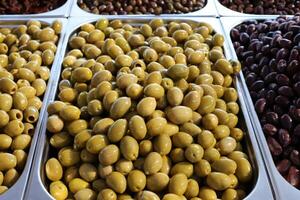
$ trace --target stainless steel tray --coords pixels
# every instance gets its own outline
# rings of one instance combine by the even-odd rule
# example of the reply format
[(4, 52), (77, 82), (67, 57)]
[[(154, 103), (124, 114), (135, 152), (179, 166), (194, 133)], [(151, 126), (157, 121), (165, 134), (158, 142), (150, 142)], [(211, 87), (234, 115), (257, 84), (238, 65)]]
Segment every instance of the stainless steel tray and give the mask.
[(23, 14), (25, 15), (19, 14), (10, 14), (0, 15), (1, 20), (4, 18), (17, 18), (21, 19), (26, 18), (35, 18), (40, 17), (38, 18), (55, 17), (69, 17), (71, 9), (72, 3), (73, 5), (74, 0), (66, 0), (66, 2), (61, 6), (53, 10), (47, 12), (36, 14)]
[[(300, 191), (288, 183), (281, 175), (278, 171), (275, 165), (264, 135), (261, 125), (255, 110), (254, 105), (247, 86), (242, 72), (239, 75), (241, 86), (241, 90), (240, 90), (243, 94), (248, 112), (251, 117), (250, 119), (253, 126), (255, 135), (258, 141), (259, 146), (263, 156), (272, 186), (274, 190), (275, 196), (276, 199), (299, 200), (300, 196)], [(234, 49), (230, 35), (230, 31), (232, 28), (245, 21), (257, 19), (257, 20), (270, 19), (277, 19), (273, 16), (271, 17), (245, 17), (241, 18), (233, 17), (222, 17), (221, 20), (225, 33), (226, 39), (229, 43), (229, 47), (232, 54), (232, 59), (238, 59)]]
[[(4, 194), (0, 195), (0, 200), (10, 200), (14, 199), (18, 200), (23, 199), (28, 179), (30, 175), (30, 170), (33, 162), (35, 150), (38, 140), (38, 136), (42, 124), (43, 116), (45, 112), (48, 99), (48, 97), (51, 92), (50, 88), (53, 83), (53, 78), (56, 73), (59, 59), (60, 51), (63, 42), (64, 34), (65, 27), (67, 23), (67, 20), (63, 18), (57, 18), (62, 21), (63, 25), (63, 29), (59, 41), (57, 45), (57, 50), (54, 61), (51, 68), (51, 74), (47, 84), (47, 88), (44, 95), (43, 100), (43, 104), (40, 111), (40, 116), (38, 121), (35, 126), (35, 129), (30, 148), (28, 153), (28, 157), (24, 169), (16, 183), (10, 188)], [(9, 19), (0, 19), (0, 27), (13, 27), (21, 24), (25, 24), (28, 20), (24, 20), (11, 18)], [(38, 18), (35, 20), (38, 20), (45, 24), (49, 24), (56, 19), (44, 18)]]
[[(244, 97), (241, 92), (240, 80), (236, 79), (236, 84), (240, 100), (240, 107), (242, 111), (241, 116), (245, 120), (239, 120), (244, 122), (244, 130), (246, 133), (246, 140), (247, 150), (249, 154), (249, 157), (253, 167), (255, 177), (252, 184), (251, 191), (245, 199), (250, 200), (264, 199), (270, 200), (274, 199), (263, 162), (258, 146), (257, 142), (253, 133), (253, 129), (251, 125), (247, 110), (246, 110)], [(35, 155), (34, 162), (31, 172), (31, 176), (29, 180), (25, 196), (26, 199), (34, 200), (39, 199), (48, 200), (53, 199), (46, 188), (46, 180), (44, 170), (44, 165), (47, 160), (49, 151), (49, 142), (46, 133), (46, 123), (48, 115), (45, 113), (41, 129), (37, 147), (38, 151)], [(100, 17), (96, 17), (92, 18), (71, 18), (68, 27), (69, 32), (67, 33), (61, 50), (62, 54), (59, 64), (61, 65), (64, 53), (67, 49), (68, 41), (71, 35), (83, 24), (96, 21)], [(188, 21), (193, 23), (202, 22), (206, 22), (212, 24), (216, 32), (223, 33), (222, 27), (219, 19), (204, 17), (202, 18), (186, 17), (184, 18), (177, 19), (177, 21)], [(60, 80), (60, 70), (58, 70), (55, 79), (55, 81), (52, 86), (52, 92), (49, 97), (49, 102), (55, 99), (59, 78)], [(122, 18), (124, 22), (130, 23), (136, 25), (147, 22), (154, 17), (147, 18), (149, 19), (126, 18)], [(231, 53), (228, 49), (228, 45), (226, 42), (224, 48), (225, 49), (226, 57), (230, 57)], [(165, 21), (176, 20), (165, 17), (162, 17)], [(111, 16), (107, 19), (115, 19), (119, 16)]]
[(216, 8), (218, 13), (220, 17), (226, 17), (224, 16), (233, 17), (272, 17), (281, 16), (279, 15), (265, 15), (251, 14), (243, 13), (232, 10), (226, 7), (219, 2), (219, 0), (215, 0)]
[[(206, 0), (207, 2), (205, 6), (201, 9), (197, 11), (192, 12), (183, 14), (163, 14), (158, 16), (161, 17), (174, 17), (172, 18), (178, 17), (182, 17), (201, 16), (209, 17), (214, 16), (214, 17), (218, 16), (218, 14), (215, 5), (215, 0)], [(95, 14), (85, 11), (78, 6), (77, 1), (78, 0), (74, 0), (73, 6), (72, 7), (70, 16), (73, 17), (89, 17), (104, 16), (104, 15), (99, 14)], [(120, 18), (127, 19), (125, 18), (132, 17), (146, 17), (157, 16), (153, 14), (144, 14), (142, 15), (116, 15)], [(105, 16), (109, 16), (110, 15), (105, 15)]]

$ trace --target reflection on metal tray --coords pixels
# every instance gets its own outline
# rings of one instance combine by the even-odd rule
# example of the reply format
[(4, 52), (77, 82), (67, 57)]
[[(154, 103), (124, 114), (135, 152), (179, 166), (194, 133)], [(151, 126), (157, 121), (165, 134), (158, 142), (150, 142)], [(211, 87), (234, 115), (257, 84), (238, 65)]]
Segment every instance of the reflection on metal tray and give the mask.
[[(254, 181), (249, 189), (250, 191), (246, 199), (250, 200), (257, 199), (264, 199), (273, 200), (273, 195), (262, 159), (257, 142), (255, 138), (248, 114), (245, 105), (243, 96), (241, 93), (240, 79), (236, 79), (236, 85), (240, 102), (240, 107), (242, 111), (240, 114), (240, 125), (244, 124), (243, 129), (246, 132), (245, 137), (247, 148), (246, 147), (254, 173)], [(39, 199), (48, 200), (53, 199), (46, 188), (47, 186), (44, 170), (44, 166), (49, 156), (49, 141), (46, 132), (46, 123), (48, 115), (45, 114), (38, 142), (37, 149), (39, 150), (35, 156), (34, 163), (32, 168), (31, 175), (26, 193), (26, 199)], [(68, 27), (69, 32), (66, 36), (61, 51), (64, 52), (58, 64), (62, 64), (63, 56), (66, 52), (69, 39), (78, 29), (83, 24), (97, 21), (100, 17), (94, 17), (92, 18), (71, 18)], [(199, 22), (205, 22), (211, 24), (216, 32), (223, 33), (222, 27), (219, 20), (215, 18), (199, 18), (197, 19), (192, 17), (186, 18), (175, 19), (164, 17), (160, 17), (166, 21), (178, 21), (189, 22), (196, 25)], [(133, 25), (138, 25), (144, 23), (146, 23), (154, 17), (150, 17), (146, 19), (138, 19), (128, 17), (130, 18), (122, 18), (124, 23), (129, 23)], [(54, 100), (59, 82), (60, 76), (60, 70), (58, 70), (55, 77), (55, 81), (52, 87), (52, 92), (49, 98), (49, 102)], [(227, 51), (228, 47), (227, 42), (224, 46), (226, 57), (230, 57), (230, 51)], [(121, 19), (117, 16), (109, 16), (108, 19)]]
[(219, 15), (219, 16), (224, 17), (272, 17), (270, 18), (275, 17), (280, 16), (278, 15), (267, 15), (251, 14), (243, 13), (232, 10), (226, 7), (219, 2), (219, 0), (215, 0), (215, 3), (217, 11)]
[(0, 17), (1, 19), (6, 18), (16, 18), (20, 19), (27, 18), (33, 18), (56, 17), (69, 17), (71, 9), (72, 3), (73, 5), (74, 0), (66, 0), (66, 1), (64, 4), (57, 8), (53, 10), (47, 12), (35, 14), (10, 14), (0, 15)]
[[(255, 110), (254, 105), (245, 81), (242, 71), (240, 74), (241, 92), (243, 92), (244, 99), (246, 99), (246, 105), (247, 109), (250, 114), (256, 137), (263, 156), (272, 186), (273, 187), (276, 199), (280, 199), (297, 200), (300, 198), (300, 191), (288, 183), (281, 175), (278, 171), (275, 165), (264, 135), (261, 125)], [(232, 53), (232, 58), (237, 60), (237, 56), (234, 49), (230, 35), (231, 29), (245, 21), (250, 20), (276, 19), (276, 16), (270, 17), (264, 17), (259, 17), (226, 17), (220, 18), (224, 29), (226, 40), (230, 43), (229, 47)]]
[[(19, 178), (15, 184), (10, 188), (4, 194), (0, 195), (0, 199), (7, 200), (15, 199), (18, 200), (23, 198), (25, 193), (26, 187), (30, 173), (30, 170), (33, 162), (35, 150), (37, 144), (39, 131), (42, 124), (43, 115), (44, 115), (49, 94), (51, 90), (50, 89), (53, 82), (53, 77), (57, 69), (57, 64), (59, 60), (60, 51), (63, 41), (64, 35), (62, 31), (57, 46), (57, 50), (54, 61), (51, 68), (51, 74), (47, 84), (47, 88), (44, 95), (43, 100), (43, 104), (40, 110), (40, 115), (38, 120), (35, 126), (34, 134), (31, 143), (27, 159), (26, 164)], [(10, 18), (11, 19), (0, 20), (0, 27), (8, 27), (12, 28), (22, 24), (26, 24), (27, 20), (22, 20)], [(52, 23), (56, 19), (42, 18), (37, 18), (42, 24), (47, 25)], [(67, 23), (66, 19), (58, 19), (62, 21), (63, 27), (65, 27)]]
[[(182, 14), (162, 14), (157, 17), (184, 17), (201, 16), (208, 17), (212, 16), (214, 17), (218, 16), (217, 10), (216, 9), (214, 0), (205, 0), (207, 1), (205, 6), (201, 9), (193, 12)], [(73, 6), (72, 7), (70, 16), (75, 17), (94, 17), (99, 16), (102, 14), (100, 13), (99, 15), (88, 12), (80, 8), (78, 4), (77, 5), (77, 0), (74, 0)], [(120, 17), (118, 18), (123, 18), (125, 19), (129, 17), (153, 17), (156, 15), (152, 14), (133, 15), (135, 14), (131, 15), (115, 15)]]

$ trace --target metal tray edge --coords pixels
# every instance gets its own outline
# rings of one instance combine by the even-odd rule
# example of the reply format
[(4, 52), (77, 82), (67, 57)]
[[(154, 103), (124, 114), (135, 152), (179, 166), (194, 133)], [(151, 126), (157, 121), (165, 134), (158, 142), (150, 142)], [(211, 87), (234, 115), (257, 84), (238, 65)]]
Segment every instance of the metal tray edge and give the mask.
[[(257, 115), (248, 89), (242, 72), (239, 74), (241, 81), (241, 86), (247, 109), (249, 113), (251, 122), (255, 131), (255, 135), (266, 166), (268, 175), (275, 194), (275, 199), (286, 199), (288, 193), (288, 200), (295, 200), (299, 199), (300, 191), (289, 184), (281, 175), (278, 171), (275, 165), (271, 154), (268, 146)], [(237, 25), (245, 21), (257, 19), (257, 20), (270, 19), (276, 19), (278, 16), (264, 16), (255, 17), (252, 16), (248, 17), (239, 17), (241, 18), (233, 17), (221, 17), (222, 25), (225, 33), (226, 39), (229, 43), (229, 47), (232, 53), (232, 58), (237, 59), (237, 56), (234, 49), (230, 35), (230, 30)]]
[[(47, 150), (45, 146), (47, 142), (46, 129), (46, 120), (48, 115), (49, 114), (45, 113), (43, 122), (37, 147), (39, 150), (35, 156), (34, 163), (32, 167), (32, 176), (28, 184), (26, 195), (26, 199), (43, 199), (48, 200), (53, 199), (43, 184), (41, 176), (43, 157)], [(248, 195), (246, 199), (255, 199), (264, 197), (269, 200), (273, 199), (273, 195), (269, 184), (267, 178), (260, 153), (257, 151), (258, 147), (257, 141), (250, 136), (250, 141), (253, 146), (253, 151), (255, 151), (255, 157), (258, 170), (257, 180), (256, 181), (251, 192)], [(61, 52), (65, 52), (67, 48), (68, 40), (71, 35), (81, 24), (91, 22), (100, 18), (95, 16), (92, 18), (79, 18), (71, 17), (67, 28), (72, 31), (66, 34)], [(224, 32), (219, 19), (210, 17), (203, 17), (199, 18), (189, 17), (185, 17), (183, 18), (178, 18), (175, 20), (190, 20), (199, 22), (203, 21), (214, 24), (215, 31), (224, 34)], [(245, 120), (246, 126), (248, 132), (253, 132), (249, 118), (246, 114), (246, 109), (244, 103), (242, 103), (244, 97), (239, 93), (241, 109), (243, 110), (243, 115)], [(53, 83), (52, 89), (52, 93), (48, 100), (50, 101), (54, 100), (58, 84), (59, 76), (57, 76), (57, 82)], [(146, 20), (143, 18), (136, 19), (132, 17), (120, 18), (117, 16), (110, 16), (106, 19), (115, 19), (117, 18), (125, 20)], [(231, 54), (230, 51), (226, 51), (226, 57), (230, 57)], [(228, 49), (228, 45), (229, 44), (225, 43), (223, 48)], [(62, 64), (63, 54), (62, 54), (59, 64)], [(161, 16), (162, 19), (170, 19), (165, 16)], [(59, 69), (57, 74), (60, 74), (60, 70)], [(29, 189), (34, 187), (34, 190)], [(61, 65), (58, 66), (61, 68)]]

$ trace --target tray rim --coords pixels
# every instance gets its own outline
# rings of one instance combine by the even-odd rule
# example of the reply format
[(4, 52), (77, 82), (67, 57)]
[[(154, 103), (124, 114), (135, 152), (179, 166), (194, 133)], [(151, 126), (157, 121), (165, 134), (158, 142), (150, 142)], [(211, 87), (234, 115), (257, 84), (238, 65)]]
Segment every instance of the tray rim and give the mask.
[[(67, 29), (70, 30), (65, 36), (64, 43), (62, 48), (62, 52), (66, 52), (67, 48), (68, 40), (71, 35), (80, 26), (85, 23), (93, 22), (101, 18), (114, 19), (129, 20), (148, 21), (154, 18), (161, 18), (165, 20), (188, 21), (190, 20), (196, 22), (207, 22), (213, 25), (215, 31), (223, 34), (224, 36), (224, 31), (222, 27), (219, 19), (212, 17), (200, 17), (196, 18), (192, 17), (185, 17), (173, 19), (170, 19), (170, 17), (164, 16), (154, 16), (150, 17), (144, 16), (139, 18), (135, 18), (130, 16), (126, 17), (113, 16), (105, 17), (107, 16), (97, 17), (89, 17), (85, 18), (71, 17)], [(42, 158), (44, 154), (43, 147), (44, 149), (47, 142), (46, 130), (45, 125), (48, 114), (46, 113), (44, 116), (44, 120), (43, 127), (40, 132), (39, 143), (37, 147), (40, 151), (35, 157), (34, 164), (32, 169), (33, 175), (29, 183), (29, 188), (39, 186), (39, 191), (27, 191), (27, 198), (32, 199), (35, 195), (42, 196), (48, 199), (53, 199), (42, 182), (42, 178), (40, 173), (42, 169), (43, 162)], [(246, 199), (250, 200), (259, 196), (263, 195), (269, 199), (273, 199), (273, 195), (272, 190), (268, 181), (265, 168), (262, 159), (260, 152), (258, 150), (258, 145), (256, 139), (253, 139), (253, 134), (248, 134), (250, 138), (251, 145), (253, 146), (253, 150), (255, 154), (255, 160), (257, 167), (257, 173), (256, 182), (254, 183), (252, 191), (248, 195)], [(243, 108), (243, 115), (245, 119), (246, 127), (248, 129), (247, 132), (254, 132), (248, 116), (244, 111), (246, 106), (242, 103), (243, 99), (242, 93), (238, 92), (239, 93), (241, 110)], [(58, 83), (60, 77), (56, 77), (57, 81), (53, 84), (52, 91), (56, 91)], [(232, 57), (229, 50), (225, 52), (226, 56), (228, 59)], [(55, 93), (49, 97), (49, 102), (55, 100)], [(261, 188), (259, 191), (263, 193), (259, 194), (255, 193), (256, 188)], [(228, 49), (227, 41), (224, 45), (224, 49)], [(64, 53), (59, 63), (61, 64), (65, 53)], [(257, 187), (262, 185), (264, 187)], [(60, 75), (60, 69), (59, 72)]]

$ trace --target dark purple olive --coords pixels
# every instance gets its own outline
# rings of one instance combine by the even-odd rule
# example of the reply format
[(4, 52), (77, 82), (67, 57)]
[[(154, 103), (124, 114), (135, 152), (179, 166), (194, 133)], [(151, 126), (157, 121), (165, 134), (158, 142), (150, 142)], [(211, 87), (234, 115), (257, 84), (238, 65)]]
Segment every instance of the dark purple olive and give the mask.
[(280, 116), (284, 114), (284, 110), (283, 110), (282, 106), (275, 104), (272, 106), (273, 111), (275, 112)]
[(288, 131), (284, 129), (279, 129), (278, 134), (279, 141), (282, 146), (285, 147), (286, 147), (291, 144), (291, 138)]
[(257, 75), (254, 73), (253, 72), (249, 73), (246, 77), (245, 80), (247, 84), (248, 85), (252, 85), (256, 80), (257, 79)]
[(275, 103), (281, 106), (287, 107), (288, 106), (290, 102), (288, 98), (284, 96), (280, 95), (275, 98)]
[(300, 173), (298, 169), (296, 167), (292, 166), (293, 167), (290, 167), (287, 178), (287, 180), (292, 186), (297, 187), (299, 186), (300, 182)]
[(266, 105), (267, 104), (265, 99), (263, 98), (259, 99), (258, 99), (255, 104), (255, 109), (257, 113), (263, 113), (265, 109)]
[(271, 83), (276, 81), (277, 72), (273, 72), (269, 73), (268, 75), (266, 75), (264, 79), (265, 83)]
[(282, 86), (278, 88), (278, 93), (281, 95), (288, 97), (293, 97), (294, 95), (294, 93), (291, 87), (287, 86)]
[(272, 136), (276, 134), (277, 133), (277, 129), (274, 125), (267, 123), (269, 124), (264, 124), (263, 129), (264, 133), (270, 136)]
[(289, 85), (289, 81), (290, 82), (288, 77), (284, 74), (278, 74), (276, 77), (277, 84), (281, 85), (279, 86)]
[(267, 112), (265, 116), (266, 116), (266, 119), (268, 123), (277, 125), (279, 121), (279, 118), (277, 113), (273, 112)]
[(287, 69), (287, 64), (285, 60), (284, 59), (280, 59), (277, 64), (277, 68), (278, 72), (284, 73)]
[(276, 167), (279, 172), (284, 175), (285, 174), (286, 174), (291, 166), (291, 163), (288, 159), (285, 159), (281, 160), (281, 161), (277, 163)]
[(293, 133), (293, 134), (300, 137), (300, 124), (299, 124), (294, 128)]
[(266, 98), (267, 102), (271, 104), (273, 104), (274, 100), (275, 102), (275, 96), (276, 98), (277, 94), (274, 90), (269, 90), (267, 93)]
[(290, 130), (292, 128), (293, 124), (292, 118), (287, 114), (285, 114), (281, 116), (280, 120), (281, 126), (288, 130)]
[(256, 81), (250, 86), (250, 90), (254, 91), (258, 91), (264, 88), (264, 82), (262, 80), (258, 80)]
[(294, 149), (290, 154), (290, 159), (294, 165), (299, 166), (300, 166), (300, 155), (299, 151)]
[(277, 156), (279, 156), (282, 152), (282, 148), (280, 144), (272, 137), (268, 137), (267, 140), (268, 145), (270, 150), (272, 154), (272, 155)]

